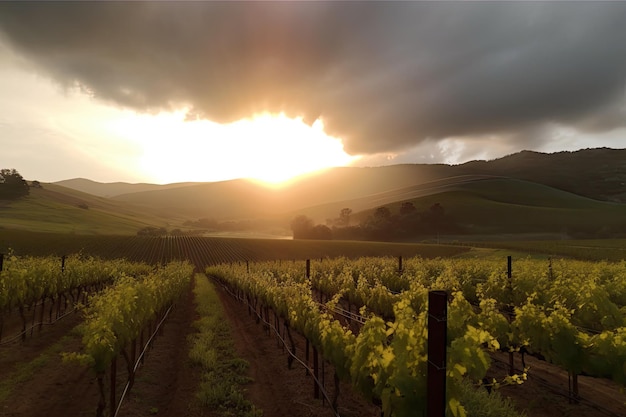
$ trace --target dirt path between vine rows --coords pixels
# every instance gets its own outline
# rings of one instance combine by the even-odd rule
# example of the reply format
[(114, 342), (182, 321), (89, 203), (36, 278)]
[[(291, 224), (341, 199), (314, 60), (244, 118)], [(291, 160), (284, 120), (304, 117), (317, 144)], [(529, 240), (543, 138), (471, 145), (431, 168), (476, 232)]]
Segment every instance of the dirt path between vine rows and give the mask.
[(51, 416), (77, 416), (94, 414), (85, 405), (91, 403), (95, 405), (97, 401), (97, 391), (95, 382), (88, 369), (75, 363), (66, 363), (61, 360), (61, 353), (80, 349), (80, 336), (72, 330), (81, 321), (80, 314), (71, 314), (52, 325), (44, 326), (41, 332), (35, 330), (32, 336), (28, 336), (24, 342), (16, 341), (0, 347), (0, 384), (4, 385), (10, 380), (13, 388), (6, 399), (0, 403), (0, 417)]
[[(10, 395), (0, 403), (0, 417), (53, 417), (94, 416), (99, 397), (97, 383), (93, 371), (77, 363), (61, 361), (61, 353), (81, 351), (81, 336), (72, 329), (81, 321), (80, 314), (75, 314), (52, 326), (46, 326), (40, 334), (35, 333), (24, 342), (15, 342), (0, 349), (0, 383), (13, 377), (22, 366), (38, 362), (33, 373), (13, 384), (14, 388)], [(192, 290), (173, 309), (162, 332), (147, 355), (144, 365), (138, 369), (134, 386), (121, 406), (119, 416), (215, 416), (216, 412), (199, 407), (195, 397), (200, 378), (188, 359), (188, 335), (194, 331), (192, 324), (197, 317)], [(303, 368), (295, 364), (292, 370), (287, 369), (287, 357), (282, 348), (249, 316), (244, 306), (217, 288), (227, 319), (231, 322), (232, 335), (238, 355), (250, 363), (249, 374), (254, 380), (246, 387), (246, 397), (263, 410), (265, 417), (334, 416), (328, 404), (313, 398), (313, 384), (311, 376), (306, 376)], [(379, 416), (378, 409), (352, 393), (351, 387), (342, 383), (338, 404), (342, 416)], [(118, 399), (125, 379), (124, 361), (118, 358)], [(326, 365), (324, 379), (330, 393), (334, 388), (332, 367)], [(303, 341), (294, 335), (298, 349), (302, 349)]]
[[(313, 393), (314, 389), (312, 375), (307, 375), (304, 367), (295, 362), (290, 370), (287, 365), (288, 354), (278, 345), (277, 338), (269, 335), (261, 323), (257, 324), (254, 316), (250, 316), (246, 306), (238, 301), (216, 285), (221, 300), (232, 327), (232, 332), (238, 354), (250, 363), (249, 373), (254, 381), (248, 388), (249, 399), (263, 410), (265, 417), (290, 417), (335, 416), (327, 402), (314, 398)], [(350, 385), (341, 381), (338, 400), (338, 412), (343, 417), (380, 417), (380, 409), (370, 403), (354, 392)], [(331, 399), (335, 389), (333, 376), (335, 372), (329, 364), (324, 364), (324, 373), (319, 374)], [(292, 331), (298, 357), (304, 358), (305, 339)], [(320, 358), (320, 369), (322, 363)]]
[[(626, 395), (623, 389), (616, 383), (608, 379), (583, 376), (579, 376), (579, 395), (581, 399), (578, 404), (570, 403), (568, 384), (568, 373), (564, 370), (543, 360), (527, 355), (525, 361), (528, 368), (528, 380), (521, 385), (509, 386), (503, 386), (499, 389), (501, 394), (511, 398), (519, 410), (525, 411), (529, 417), (551, 417), (582, 416), (589, 417), (626, 416)], [(497, 353), (492, 356), (493, 360), (488, 375), (501, 380), (508, 374), (508, 353)], [(519, 354), (515, 354), (515, 367), (520, 374), (522, 365)]]
[[(0, 387), (5, 380), (14, 376), (24, 364), (39, 363), (31, 376), (15, 384), (15, 389), (6, 400), (0, 402), (0, 417), (51, 417), (94, 416), (99, 396), (94, 373), (79, 364), (61, 362), (61, 351), (80, 351), (80, 336), (72, 330), (80, 321), (80, 315), (76, 314), (42, 330), (23, 342), (18, 342), (0, 347)], [(301, 366), (295, 364), (291, 370), (287, 368), (287, 354), (254, 318), (248, 315), (247, 308), (216, 285), (226, 317), (229, 321), (237, 354), (250, 363), (248, 374), (253, 380), (246, 388), (246, 397), (263, 410), (265, 417), (333, 417), (330, 406), (313, 397), (313, 382)], [(200, 377), (188, 360), (188, 335), (194, 331), (192, 323), (197, 317), (191, 289), (172, 311), (163, 331), (148, 354), (144, 366), (139, 369), (133, 389), (122, 405), (119, 416), (218, 416), (215, 412), (199, 407), (195, 397)], [(520, 410), (526, 410), (528, 417), (567, 416), (582, 416), (597, 417), (626, 415), (626, 396), (617, 384), (605, 379), (580, 377), (580, 394), (584, 400), (591, 400), (603, 409), (585, 404), (569, 404), (567, 398), (555, 393), (555, 389), (543, 386), (539, 380), (545, 380), (567, 392), (567, 373), (548, 363), (527, 356), (527, 365), (530, 365), (529, 380), (521, 386), (501, 388), (501, 393), (512, 398)], [(381, 410), (356, 395), (350, 386), (342, 382), (340, 386), (339, 413), (342, 417), (378, 417)], [(326, 364), (323, 379), (330, 396), (334, 393), (333, 371), (330, 365)], [(494, 362), (491, 372), (500, 379), (507, 373), (507, 367), (499, 362)], [(304, 356), (304, 339), (293, 333), (299, 358)], [(120, 364), (119, 386), (125, 376)], [(502, 354), (499, 359), (506, 362), (508, 355)], [(516, 355), (516, 366), (521, 366)]]

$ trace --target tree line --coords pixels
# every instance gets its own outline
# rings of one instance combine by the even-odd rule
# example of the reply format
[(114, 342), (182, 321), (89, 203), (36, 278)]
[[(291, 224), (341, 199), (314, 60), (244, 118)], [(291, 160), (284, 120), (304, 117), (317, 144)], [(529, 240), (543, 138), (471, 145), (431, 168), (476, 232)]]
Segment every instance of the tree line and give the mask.
[(17, 199), (29, 195), (30, 188), (26, 180), (21, 176), (17, 170), (13, 169), (0, 169), (0, 199), (9, 200)]
[(436, 203), (425, 210), (419, 211), (412, 202), (403, 202), (399, 208), (398, 212), (394, 213), (386, 206), (378, 207), (374, 212), (361, 222), (354, 225), (350, 224), (350, 217), (353, 211), (349, 208), (343, 208), (340, 212), (338, 218), (329, 220), (326, 225), (320, 224), (314, 224), (313, 220), (303, 214), (294, 218), (290, 224), (294, 239), (314, 239), (327, 240), (331, 239), (348, 240), (372, 240), (385, 241), (409, 239), (422, 236), (432, 236), (445, 233), (458, 233), (462, 231), (454, 219), (447, 215), (444, 208), (440, 203)]

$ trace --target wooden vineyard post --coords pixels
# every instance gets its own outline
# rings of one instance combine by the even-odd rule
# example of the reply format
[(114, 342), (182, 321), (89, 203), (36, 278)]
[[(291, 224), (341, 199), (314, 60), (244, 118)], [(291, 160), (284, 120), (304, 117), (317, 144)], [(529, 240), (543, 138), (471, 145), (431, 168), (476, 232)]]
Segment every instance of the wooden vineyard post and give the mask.
[(550, 280), (553, 280), (553, 274), (552, 261), (552, 257), (548, 258), (549, 262), (549, 274)]
[(61, 258), (61, 271), (63, 272), (65, 271), (65, 267), (66, 255), (63, 255)]
[(131, 382), (130, 386), (131, 388), (134, 383), (134, 368), (136, 360), (137, 352), (137, 340), (136, 338), (132, 340), (131, 351), (131, 362), (133, 370), (132, 373)]
[(42, 297), (42, 301), (39, 319), (38, 331), (40, 332), (42, 331), (43, 321), (44, 321), (45, 305), (46, 297)]
[(427, 351), (428, 357), (427, 380), (427, 417), (444, 417), (446, 406), (446, 358), (447, 336), (447, 293), (444, 291), (429, 291), (428, 300), (428, 336)]
[(309, 374), (309, 367), (308, 369), (309, 364), (310, 350), (310, 346), (309, 339), (307, 338), (305, 338), (305, 355), (307, 367), (304, 369), (306, 369), (305, 374), (307, 377)]
[(280, 335), (280, 320), (275, 310), (274, 312), (274, 324), (275, 330), (277, 334), (277, 345), (279, 348), (281, 344)]
[(290, 344), (288, 360), (288, 369), (291, 369), (293, 364), (294, 358), (292, 355), (296, 356), (296, 346), (290, 331), (290, 323), (288, 319), (284, 320), (284, 330), (289, 340)]
[(398, 259), (398, 273), (401, 274), (403, 273), (403, 260), (402, 256), (399, 256)]
[[(143, 352), (144, 346), (143, 341), (144, 343), (144, 329), (142, 328), (140, 332), (139, 341), (139, 347), (141, 352)], [(141, 357), (140, 361), (143, 366), (144, 363), (144, 355), (141, 355)]]
[(336, 370), (335, 369), (333, 379), (334, 377), (334, 391), (332, 403), (332, 409), (337, 412), (338, 404), (338, 400), (340, 393), (340, 380)]
[(114, 357), (111, 363), (110, 382), (110, 406), (111, 414), (112, 416), (116, 408), (116, 377), (117, 377), (116, 373), (117, 369), (116, 358)]
[(578, 378), (578, 374), (574, 372), (568, 371), (568, 394), (569, 392), (568, 402), (571, 404), (579, 404), (579, 395)]
[(0, 273), (3, 269), (4, 253), (0, 253)]
[[(322, 387), (325, 391), (325, 361), (322, 357), (321, 369), (321, 373), (322, 373), (321, 377), (322, 381)], [(325, 396), (323, 396), (322, 399), (322, 403), (324, 406), (325, 402)]]
[(96, 417), (104, 417), (104, 412), (106, 405), (106, 401), (104, 383), (104, 379), (105, 373), (99, 371), (97, 375), (97, 380), (99, 391), (99, 401), (97, 407), (96, 413)]
[[(510, 303), (508, 307), (508, 320), (510, 324), (513, 320), (513, 312), (512, 287), (512, 256), (508, 255), (507, 258), (507, 271), (508, 287), (511, 298)], [(514, 355), (513, 351), (509, 351), (509, 375), (511, 376), (515, 374), (514, 359)]]
[(318, 354), (317, 350), (315, 346), (313, 346), (313, 364), (314, 386), (314, 397), (315, 399), (319, 399), (320, 395), (318, 383), (319, 374), (318, 365)]
[(574, 372), (573, 371), (572, 379), (573, 387), (574, 403), (577, 404), (579, 403), (579, 395), (578, 378), (578, 374)]
[(310, 259), (307, 259), (306, 262), (306, 278), (309, 279), (310, 277)]

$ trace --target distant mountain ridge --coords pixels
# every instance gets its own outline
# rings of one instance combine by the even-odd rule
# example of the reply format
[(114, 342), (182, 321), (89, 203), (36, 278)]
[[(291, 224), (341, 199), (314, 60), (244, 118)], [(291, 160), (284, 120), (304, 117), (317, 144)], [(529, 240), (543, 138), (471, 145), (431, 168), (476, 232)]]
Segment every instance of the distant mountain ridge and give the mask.
[[(297, 215), (304, 214), (318, 224), (336, 225), (341, 209), (351, 208), (349, 225), (368, 224), (379, 207), (385, 206), (395, 219), (400, 219), (402, 204), (412, 203), (417, 213), (426, 213), (435, 205), (443, 207), (452, 227), (446, 230), (449, 239), (490, 239), (511, 236), (518, 238), (561, 239), (571, 237), (601, 238), (626, 236), (626, 149), (601, 148), (550, 154), (525, 151), (490, 161), (473, 161), (457, 165), (433, 164), (405, 164), (370, 168), (342, 167), (298, 178), (282, 188), (268, 188), (248, 180), (234, 180), (209, 183), (146, 184), (100, 183), (84, 179), (75, 179), (31, 188), (29, 195), (17, 200), (0, 200), (0, 230), (7, 229), (84, 234), (135, 234), (146, 227), (157, 228), (176, 234), (181, 232), (202, 233), (207, 230), (222, 232), (245, 231), (283, 237), (290, 234), (290, 223)], [(337, 239), (350, 237), (337, 230)], [(407, 234), (396, 234), (394, 238), (409, 238)], [(423, 231), (411, 238), (424, 239)]]
[(273, 189), (245, 180), (234, 180), (209, 183), (185, 183), (164, 185), (115, 183), (105, 184), (76, 180), (56, 183), (72, 188), (88, 184), (96, 195), (113, 195), (112, 199), (158, 210), (179, 217), (227, 220), (268, 217), (279, 218), (299, 212), (314, 213), (318, 221), (337, 214), (338, 208), (354, 205), (354, 209), (365, 210), (381, 205), (412, 199), (432, 193), (442, 193), (459, 181), (477, 181), (484, 177), (500, 177), (517, 179), (543, 185), (599, 201), (626, 203), (626, 149), (595, 148), (571, 152), (567, 151), (549, 154), (531, 151), (525, 151), (488, 161), (473, 161), (457, 165), (433, 164), (405, 164), (369, 168), (351, 167), (332, 168), (317, 175), (304, 177), (281, 189)]
[(97, 196), (102, 197), (113, 197), (124, 194), (147, 191), (182, 187), (199, 184), (199, 183), (190, 182), (165, 184), (166, 185), (143, 183), (129, 183), (123, 182), (103, 183), (83, 178), (74, 178), (53, 183), (55, 184)]
[(626, 149), (595, 148), (576, 151), (565, 151), (553, 153), (543, 153), (531, 151), (524, 151), (489, 161), (473, 161), (457, 166), (468, 173), (506, 176), (535, 182), (598, 200), (626, 203)]

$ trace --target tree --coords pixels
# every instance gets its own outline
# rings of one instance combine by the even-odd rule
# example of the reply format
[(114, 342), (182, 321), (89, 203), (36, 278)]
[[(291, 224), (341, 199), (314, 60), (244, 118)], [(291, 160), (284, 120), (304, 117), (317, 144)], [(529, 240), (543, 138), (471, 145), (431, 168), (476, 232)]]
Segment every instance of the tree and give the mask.
[(310, 239), (325, 240), (332, 240), (333, 234), (331, 229), (325, 225), (319, 224), (318, 224), (311, 229), (311, 233), (309, 237)]
[(383, 206), (384, 207), (378, 207), (375, 211), (373, 215), (375, 220), (380, 221), (386, 220), (390, 220), (391, 218), (391, 212), (388, 208)]
[(441, 219), (444, 215), (445, 211), (443, 207), (440, 203), (435, 203), (429, 209), (432, 216), (433, 217), (437, 219)]
[(353, 213), (352, 209), (348, 208), (342, 208), (340, 212), (339, 218), (340, 220), (340, 224), (344, 226), (349, 226), (350, 215)]
[(382, 207), (378, 207), (373, 213), (362, 225), (364, 234), (368, 239), (379, 240), (387, 240), (391, 239), (394, 233), (394, 228), (392, 216), (390, 209), (384, 206)]
[(416, 212), (416, 208), (412, 202), (403, 202), (401, 205), (400, 210), (400, 214), (404, 216), (415, 213)]
[(159, 236), (163, 236), (167, 235), (167, 230), (163, 227), (158, 228), (150, 226), (148, 226), (139, 230), (137, 233), (138, 236), (149, 236), (154, 237)]
[(298, 215), (291, 221), (290, 225), (293, 232), (293, 239), (305, 239), (309, 237), (313, 228), (313, 221), (305, 215)]
[(16, 199), (25, 196), (29, 194), (29, 187), (27, 181), (14, 169), (0, 169), (0, 199)]

